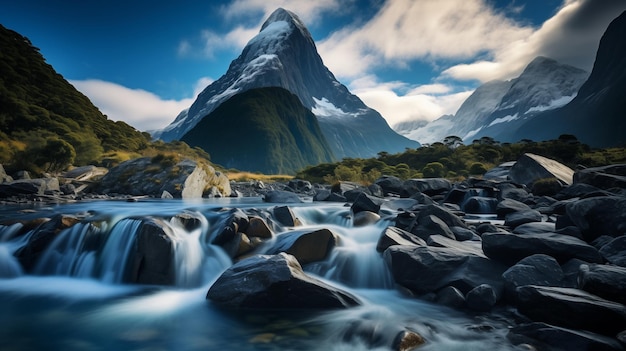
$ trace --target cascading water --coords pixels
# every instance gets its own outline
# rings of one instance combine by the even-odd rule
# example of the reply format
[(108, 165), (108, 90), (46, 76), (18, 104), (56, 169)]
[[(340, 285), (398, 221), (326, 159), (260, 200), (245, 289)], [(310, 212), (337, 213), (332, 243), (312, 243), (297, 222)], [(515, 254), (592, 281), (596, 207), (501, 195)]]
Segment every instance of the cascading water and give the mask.
[(127, 259), (134, 242), (134, 237), (142, 224), (142, 221), (137, 219), (122, 219), (112, 227), (105, 244), (99, 256), (99, 260), (95, 267), (96, 271), (96, 277), (106, 283), (119, 283), (123, 282), (126, 266)]

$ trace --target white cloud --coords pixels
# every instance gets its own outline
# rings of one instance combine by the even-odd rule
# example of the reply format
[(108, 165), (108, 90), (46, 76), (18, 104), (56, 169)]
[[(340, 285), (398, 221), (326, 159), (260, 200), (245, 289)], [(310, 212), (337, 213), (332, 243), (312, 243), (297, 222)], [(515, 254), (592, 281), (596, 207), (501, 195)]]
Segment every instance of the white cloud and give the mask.
[(124, 121), (139, 130), (143, 131), (160, 129), (166, 126), (184, 109), (189, 107), (193, 102), (197, 94), (213, 80), (203, 77), (196, 83), (194, 97), (177, 100), (165, 100), (153, 93), (140, 89), (131, 89), (115, 83), (98, 80), (73, 80), (69, 82), (89, 98), (109, 119), (117, 121)]

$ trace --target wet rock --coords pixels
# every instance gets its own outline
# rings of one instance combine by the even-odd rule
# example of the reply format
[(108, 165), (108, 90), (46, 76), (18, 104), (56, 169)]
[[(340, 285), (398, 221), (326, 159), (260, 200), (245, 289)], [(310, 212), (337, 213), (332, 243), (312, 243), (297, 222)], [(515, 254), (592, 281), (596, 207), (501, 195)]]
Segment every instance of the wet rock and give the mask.
[(46, 182), (42, 179), (31, 179), (29, 180), (16, 180), (0, 184), (0, 198), (12, 197), (12, 196), (35, 195), (43, 195), (47, 189)]
[(6, 246), (0, 246), (0, 279), (5, 278), (14, 278), (19, 276), (23, 274), (22, 269), (19, 263), (15, 257), (11, 254)]
[(281, 224), (288, 227), (292, 227), (301, 225), (300, 221), (293, 212), (290, 207), (286, 206), (277, 206), (272, 211), (275, 219)]
[(626, 197), (612, 196), (596, 197), (584, 199), (574, 202), (568, 203), (566, 207), (567, 215), (576, 226), (580, 228), (583, 235), (586, 241), (590, 242), (601, 235), (607, 235), (615, 237), (626, 235)]
[(162, 220), (154, 218), (149, 218), (143, 220), (140, 228), (135, 236), (134, 243), (128, 258), (128, 267), (124, 282), (131, 283), (157, 285), (175, 285), (175, 274), (174, 257), (175, 253), (173, 237), (174, 237), (170, 227), (164, 224)]
[(449, 228), (453, 233), (456, 240), (459, 241), (467, 241), (472, 240), (476, 238), (480, 238), (471, 230), (466, 228), (454, 226)]
[(564, 278), (564, 273), (561, 267), (555, 259), (549, 256), (541, 254), (537, 254), (524, 258), (504, 272), (502, 276), (505, 282), (505, 295), (512, 300), (515, 296), (517, 287), (527, 285), (550, 286), (561, 286)]
[(509, 183), (504, 183), (499, 185), (500, 192), (498, 197), (502, 200), (505, 199), (509, 199), (521, 202), (526, 203), (534, 197), (525, 189), (517, 186), (517, 185)]
[(509, 176), (514, 182), (531, 187), (533, 183), (541, 179), (550, 178), (554, 178), (560, 181), (564, 184), (569, 185), (573, 183), (573, 179), (574, 171), (568, 167), (554, 160), (541, 156), (529, 153), (526, 153), (519, 158), (509, 172)]
[(273, 234), (267, 223), (261, 218), (256, 216), (249, 216), (249, 223), (247, 229), (245, 230), (246, 234), (250, 237), (256, 237), (264, 239), (268, 239), (272, 238)]
[(480, 242), (465, 242), (461, 243), (453, 239), (448, 238), (440, 235), (431, 235), (426, 241), (429, 246), (436, 247), (440, 247), (454, 249), (460, 253), (464, 253), (486, 258), (482, 250)]
[(509, 173), (511, 169), (515, 163), (515, 161), (509, 161), (511, 162), (506, 162), (499, 165), (489, 170), (483, 175), (483, 179), (488, 180), (495, 180), (504, 181), (509, 179)]
[(309, 192), (313, 190), (313, 186), (312, 185), (309, 181), (300, 179), (290, 179), (288, 183), (288, 187), (289, 187), (297, 192)]
[(613, 165), (582, 169), (575, 172), (573, 177), (574, 183), (584, 183), (601, 189), (622, 188), (626, 188), (626, 164), (617, 164)]
[(379, 213), (382, 201), (374, 197), (366, 195), (365, 193), (361, 193), (354, 201), (351, 207), (352, 212), (355, 214), (362, 211), (370, 211), (368, 212)]
[(626, 267), (626, 236), (621, 236), (612, 240), (608, 243), (602, 246), (599, 251), (602, 256), (609, 262), (619, 266)]
[(330, 201), (329, 199), (331, 192), (330, 190), (326, 189), (318, 189), (314, 195), (313, 197), (313, 201)]
[(448, 286), (437, 292), (435, 300), (438, 304), (444, 305), (449, 307), (458, 309), (464, 307), (466, 300), (464, 295), (461, 291), (456, 288), (452, 286)]
[(414, 234), (409, 232), (393, 226), (389, 226), (383, 231), (375, 249), (379, 252), (383, 252), (389, 247), (394, 245), (417, 246), (427, 246), (426, 242), (422, 239)]
[(438, 218), (442, 221), (449, 227), (458, 226), (456, 227), (468, 228), (466, 223), (458, 216), (450, 210), (444, 207), (437, 205), (427, 205), (419, 211), (418, 217), (417, 219), (420, 223), (422, 219), (432, 215)]
[(626, 303), (626, 268), (617, 266), (593, 264), (580, 266), (579, 285), (581, 289), (598, 296), (606, 299), (624, 304)]
[(534, 234), (551, 233), (555, 232), (556, 228), (554, 223), (546, 222), (541, 222), (537, 221), (535, 222), (525, 223), (515, 227), (512, 232), (515, 234)]
[(379, 178), (373, 183), (381, 187), (384, 194), (391, 194), (399, 196), (404, 196), (406, 197), (410, 195), (405, 192), (404, 182), (400, 178), (393, 176), (383, 176)]
[(531, 210), (529, 206), (521, 202), (511, 199), (504, 199), (498, 203), (496, 209), (496, 213), (499, 219), (504, 219), (508, 214), (516, 212)]
[(439, 218), (434, 215), (427, 215), (421, 216), (421, 214), (418, 218), (418, 225), (410, 231), (426, 241), (431, 235), (440, 235), (454, 240), (455, 238), (454, 234), (445, 222)]
[(350, 294), (305, 274), (296, 258), (288, 254), (281, 253), (276, 255), (258, 255), (239, 261), (225, 271), (210, 288), (207, 294), (207, 298), (219, 306), (237, 309), (331, 309), (344, 308), (359, 305), (360, 301)]
[(505, 221), (504, 225), (511, 228), (515, 228), (520, 225), (528, 223), (537, 222), (542, 222), (542, 217), (541, 213), (535, 210), (529, 209), (531, 210), (526, 210), (510, 213), (505, 216)]
[(517, 325), (510, 329), (507, 338), (517, 345), (524, 343), (534, 345), (537, 350), (592, 350), (615, 351), (623, 350), (623, 348), (615, 339), (587, 331), (579, 330), (575, 330), (559, 327), (539, 322)]
[(407, 330), (405, 330), (398, 333), (395, 338), (392, 345), (392, 350), (403, 351), (407, 351), (414, 350), (427, 342), (425, 340), (422, 336), (415, 332)]
[(580, 239), (555, 233), (529, 234), (520, 235), (516, 234), (494, 233), (486, 233), (482, 235), (482, 247), (485, 254), (490, 258), (511, 266), (523, 258), (536, 254), (544, 254), (553, 257), (559, 262), (565, 262), (573, 258), (577, 258), (588, 262), (601, 263), (602, 259), (597, 250)]
[(320, 261), (325, 259), (337, 244), (338, 236), (328, 229), (320, 229), (311, 232), (295, 231), (282, 234), (277, 236), (275, 241), (271, 248), (266, 251), (267, 254), (276, 254), (282, 252), (292, 255), (303, 265), (308, 263)]
[(578, 283), (578, 279), (580, 271), (580, 266), (584, 264), (589, 264), (588, 262), (578, 259), (571, 259), (565, 263), (561, 266), (564, 276), (561, 286), (564, 287), (577, 288), (579, 287)]
[(353, 224), (356, 228), (357, 227), (375, 224), (376, 223), (382, 218), (376, 213), (368, 211), (362, 211), (357, 213), (356, 213), (353, 218)]
[(404, 182), (404, 188), (408, 194), (414, 194), (418, 192), (423, 193), (429, 196), (439, 195), (447, 192), (452, 189), (452, 185), (450, 181), (444, 178), (425, 178), (421, 179), (409, 179)]
[(264, 201), (270, 203), (301, 203), (302, 201), (299, 196), (295, 193), (287, 191), (277, 190), (272, 190), (265, 193), (264, 197)]
[(184, 211), (174, 216), (175, 220), (188, 232), (202, 228), (203, 223), (207, 220), (198, 212)]
[(466, 296), (466, 303), (467, 307), (473, 310), (482, 312), (486, 312), (491, 310), (495, 305), (497, 301), (497, 297), (494, 288), (487, 284), (482, 284), (477, 286), (468, 292)]
[(419, 295), (435, 292), (447, 286), (454, 286), (465, 294), (475, 287), (481, 284), (489, 284), (500, 294), (503, 284), (501, 276), (506, 267), (488, 259), (449, 248), (425, 247), (391, 246), (384, 252), (383, 256), (387, 265), (390, 269), (395, 281), (400, 285), (405, 287)]
[(548, 323), (567, 328), (587, 330), (605, 335), (613, 336), (626, 328), (626, 307), (619, 303), (606, 300), (581, 290), (576, 289), (527, 285), (517, 288), (517, 307), (519, 311), (534, 321)]
[(462, 208), (466, 212), (472, 214), (491, 214), (496, 213), (496, 210), (498, 202), (497, 198), (486, 197), (474, 196), (469, 198), (463, 203)]

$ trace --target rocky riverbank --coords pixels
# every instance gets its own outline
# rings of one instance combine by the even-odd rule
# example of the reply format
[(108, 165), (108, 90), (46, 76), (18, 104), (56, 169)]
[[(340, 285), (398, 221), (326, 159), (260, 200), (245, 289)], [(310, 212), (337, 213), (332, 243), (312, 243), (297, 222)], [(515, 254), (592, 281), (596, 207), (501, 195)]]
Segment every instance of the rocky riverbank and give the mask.
[[(300, 229), (300, 221), (289, 204), (305, 201), (340, 202), (350, 206), (350, 221), (354, 227), (371, 225), (385, 219), (391, 223), (380, 232), (376, 248), (391, 274), (396, 287), (405, 294), (477, 315), (506, 315), (510, 317), (508, 339), (525, 350), (623, 350), (626, 344), (626, 189), (626, 164), (574, 171), (551, 160), (528, 154), (516, 163), (493, 170), (480, 179), (472, 179), (454, 184), (445, 179), (414, 179), (403, 181), (394, 177), (382, 177), (369, 187), (343, 182), (330, 188), (295, 179), (287, 184), (229, 183), (231, 196), (263, 196), (266, 202), (277, 204), (263, 209), (224, 209), (218, 222), (212, 221), (214, 234), (210, 243), (219, 246), (235, 262), (208, 291), (206, 298), (227, 309), (319, 309), (350, 308), (361, 303), (357, 296), (321, 281), (306, 273), (306, 267), (328, 263), (328, 257), (343, 244), (331, 228), (315, 230)], [(162, 218), (139, 218), (139, 227), (131, 257), (132, 267), (122, 281), (134, 284), (175, 285), (177, 274), (171, 265), (176, 236)], [(29, 240), (14, 253), (21, 271), (29, 273), (61, 230), (72, 227), (85, 219), (69, 214), (46, 219), (42, 218), (15, 224), (14, 237), (30, 232)], [(349, 335), (368, 340), (389, 340), (385, 347), (409, 350), (429, 341), (407, 328), (394, 329), (394, 335), (377, 335), (381, 332), (358, 323)], [(176, 218), (187, 231), (197, 230), (207, 220), (198, 214), (181, 212)], [(11, 276), (9, 265), (0, 263), (3, 276)], [(497, 217), (490, 221), (484, 219), (486, 213)], [(94, 237), (90, 245), (97, 246), (99, 241)]]

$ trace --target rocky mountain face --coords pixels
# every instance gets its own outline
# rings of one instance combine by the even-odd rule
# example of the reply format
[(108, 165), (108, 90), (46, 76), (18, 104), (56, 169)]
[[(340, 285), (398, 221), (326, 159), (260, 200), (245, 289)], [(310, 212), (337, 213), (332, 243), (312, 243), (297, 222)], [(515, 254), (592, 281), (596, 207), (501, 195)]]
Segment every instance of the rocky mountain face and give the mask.
[(592, 71), (588, 79), (581, 87), (576, 97), (567, 105), (552, 111), (545, 112), (519, 128), (515, 133), (535, 140), (552, 139), (563, 133), (574, 134), (581, 141), (595, 147), (620, 146), (626, 145), (626, 101), (623, 96), (626, 89), (626, 43), (624, 39), (626, 35), (626, 12), (622, 12), (608, 27), (601, 39)]
[(417, 147), (419, 144), (395, 133), (378, 112), (368, 107), (357, 97), (349, 92), (347, 88), (336, 80), (333, 74), (325, 67), (308, 30), (296, 15), (284, 9), (277, 9), (264, 23), (259, 34), (249, 41), (239, 57), (232, 62), (227, 72), (201, 92), (190, 108), (180, 113), (173, 123), (160, 132), (155, 133), (155, 137), (165, 140), (180, 139), (221, 104), (233, 96), (254, 88), (267, 87), (281, 87), (296, 95), (304, 106), (316, 115), (322, 131), (336, 157), (370, 157), (381, 151), (395, 152), (402, 151), (407, 147)]
[[(561, 64), (554, 60), (544, 57), (537, 57), (528, 65), (519, 77), (509, 81), (491, 81), (477, 88), (473, 94), (464, 102), (454, 116), (443, 116), (419, 129), (403, 134), (408, 137), (423, 142), (431, 142), (440, 141), (447, 136), (454, 135), (461, 137), (465, 142), (485, 136), (489, 136), (502, 141), (504, 136), (515, 130), (533, 117), (544, 111), (556, 109), (566, 104), (573, 99), (588, 75), (586, 71), (567, 65)], [(518, 141), (515, 135), (510, 135), (511, 141)]]
[(331, 162), (334, 158), (332, 152), (321, 131), (315, 116), (301, 104), (298, 97), (281, 87), (252, 89), (232, 97), (219, 106), (182, 137), (182, 141), (192, 146), (198, 146), (209, 152), (212, 161), (225, 167), (272, 174), (294, 173), (305, 166), (327, 162)]

